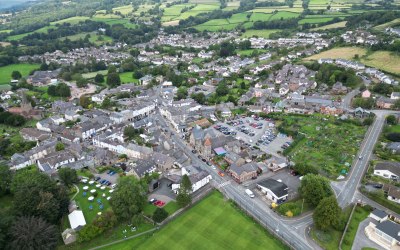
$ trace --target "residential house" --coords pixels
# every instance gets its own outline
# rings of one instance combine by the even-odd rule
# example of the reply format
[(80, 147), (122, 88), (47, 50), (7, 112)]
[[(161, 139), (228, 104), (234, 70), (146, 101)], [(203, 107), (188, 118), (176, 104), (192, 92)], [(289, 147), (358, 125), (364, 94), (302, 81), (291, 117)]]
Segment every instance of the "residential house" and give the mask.
[(377, 108), (388, 109), (392, 108), (396, 101), (396, 99), (392, 99), (383, 97), (382, 97), (378, 98), (378, 99), (376, 103)]
[(399, 179), (400, 175), (400, 163), (396, 162), (391, 162), (388, 161), (384, 162), (378, 162), (375, 167), (374, 170), (374, 175), (380, 176), (384, 178), (389, 179), (395, 180)]
[(370, 98), (371, 96), (371, 92), (367, 89), (363, 91), (361, 95), (362, 98)]
[(400, 243), (400, 225), (390, 220), (376, 221), (372, 220), (369, 224), (364, 230), (367, 237), (371, 240), (376, 243), (383, 248), (387, 250), (396, 249)]
[(34, 128), (24, 128), (20, 130), (20, 134), (23, 138), (24, 140), (31, 141), (43, 141), (49, 139), (52, 135), (53, 134)]
[(154, 152), (152, 158), (154, 161), (158, 169), (159, 169), (163, 171), (167, 171), (173, 168), (173, 167), (175, 160), (175, 159), (169, 156), (158, 152)]
[(385, 211), (377, 209), (375, 209), (369, 214), (368, 218), (369, 217), (379, 222), (382, 222), (388, 219), (388, 215)]
[(383, 189), (386, 195), (387, 195), (387, 199), (389, 200), (397, 203), (400, 204), (400, 188), (397, 187), (393, 185), (389, 184), (384, 184), (382, 189)]

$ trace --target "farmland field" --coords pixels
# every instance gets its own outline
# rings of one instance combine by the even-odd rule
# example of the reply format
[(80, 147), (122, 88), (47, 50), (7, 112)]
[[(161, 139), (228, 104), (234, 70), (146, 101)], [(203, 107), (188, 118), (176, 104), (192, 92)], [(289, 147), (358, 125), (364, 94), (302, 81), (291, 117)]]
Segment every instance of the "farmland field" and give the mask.
[(253, 13), (250, 18), (250, 20), (254, 22), (257, 21), (268, 21), (272, 15), (272, 14), (257, 13)]
[(32, 32), (25, 33), (11, 36), (7, 37), (7, 39), (8, 41), (19, 40), (27, 36), (28, 35), (35, 33), (47, 33), (47, 31), (51, 28), (56, 28), (53, 26), (46, 26), (44, 27), (43, 27)]
[(112, 25), (117, 24), (121, 24), (125, 26), (127, 28), (136, 28), (136, 24), (132, 23), (131, 23), (129, 19), (115, 18), (101, 18), (95, 17), (90, 20), (92, 20), (98, 22), (102, 22), (112, 26)]
[(330, 58), (335, 59), (339, 58), (346, 59), (353, 59), (354, 55), (358, 54), (360, 57), (366, 54), (366, 49), (357, 47), (342, 47), (338, 48), (334, 48), (306, 58), (304, 59), (307, 60), (317, 60), (321, 58)]
[(374, 29), (381, 31), (384, 31), (386, 28), (391, 27), (396, 25), (400, 25), (400, 18), (396, 18), (398, 19), (395, 19), (390, 22), (385, 23), (374, 27)]
[(388, 72), (391, 73), (399, 75), (400, 73), (400, 56), (395, 54), (388, 51), (377, 51), (369, 55), (365, 58), (361, 58), (361, 62), (368, 66), (383, 70)]
[(89, 19), (89, 17), (81, 16), (76, 16), (74, 17), (68, 18), (53, 22), (49, 23), (52, 25), (67, 23), (71, 24), (72, 25), (78, 24), (79, 22), (84, 21), (88, 19)]
[(237, 246), (241, 249), (267, 249), (284, 249), (288, 249), (283, 244), (266, 232), (263, 228), (241, 212), (236, 209), (232, 204), (224, 200), (223, 195), (217, 192), (213, 193), (158, 231), (151, 236), (144, 236), (139, 239), (134, 239), (122, 242), (107, 248), (112, 250), (129, 249), (174, 249), (178, 250), (183, 249), (232, 249), (232, 246)]
[(245, 30), (247, 31), (242, 34), (242, 37), (251, 37), (256, 36), (260, 37), (269, 38), (269, 35), (277, 32), (281, 30)]
[(89, 41), (97, 45), (101, 45), (103, 44), (110, 43), (114, 40), (111, 37), (104, 35), (101, 36), (96, 34), (96, 32), (92, 32), (88, 33), (81, 33), (63, 38), (63, 39), (67, 38), (73, 41), (81, 39), (83, 39), (87, 36), (85, 35), (90, 35)]
[(302, 24), (308, 23), (312, 24), (323, 23), (333, 20), (333, 18), (331, 17), (325, 17), (323, 18), (306, 18), (302, 19), (297, 23)]
[(23, 77), (28, 76), (31, 71), (39, 68), (41, 66), (38, 64), (11, 64), (13, 65), (9, 65), (2, 67), (0, 67), (0, 85), (5, 84), (9, 84), (11, 80), (11, 75), (13, 71), (19, 71), (22, 75)]
[(117, 11), (124, 15), (126, 15), (132, 13), (133, 9), (132, 5), (125, 5), (127, 6), (122, 6), (114, 8), (113, 7), (113, 11)]
[(279, 118), (279, 129), (288, 133), (297, 131), (304, 136), (301, 140), (291, 148), (287, 152), (295, 164), (303, 164), (315, 167), (321, 173), (332, 179), (337, 178), (342, 170), (348, 171), (351, 164), (360, 146), (366, 131), (366, 126), (359, 126), (349, 122), (344, 122), (339, 120), (335, 117), (327, 117), (322, 115), (302, 116), (289, 115), (281, 116)]
[(303, 8), (299, 7), (290, 8), (287, 6), (275, 6), (277, 7), (261, 8), (257, 8), (249, 11), (249, 12), (258, 13), (272, 13), (276, 10), (281, 11), (288, 11), (297, 13), (301, 13), (303, 10)]
[(286, 19), (293, 18), (297, 18), (299, 15), (299, 13), (295, 13), (286, 11), (279, 11), (275, 14), (271, 16), (270, 20), (280, 20), (281, 18)]
[(344, 28), (347, 22), (348, 21), (344, 21), (340, 22), (332, 24), (326, 25), (319, 27), (311, 29), (312, 31), (323, 30), (339, 28)]

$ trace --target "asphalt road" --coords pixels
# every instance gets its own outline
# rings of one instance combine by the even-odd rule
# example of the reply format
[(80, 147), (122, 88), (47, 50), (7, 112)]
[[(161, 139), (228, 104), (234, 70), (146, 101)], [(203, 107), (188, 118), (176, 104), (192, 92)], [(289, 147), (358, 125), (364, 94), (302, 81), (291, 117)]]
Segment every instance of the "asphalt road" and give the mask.
[[(158, 114), (158, 121), (171, 132), (173, 140), (179, 148), (189, 156), (194, 164), (209, 172), (213, 177), (216, 187), (222, 191), (226, 196), (234, 201), (260, 221), (265, 226), (272, 230), (282, 239), (294, 249), (321, 249), (308, 235), (309, 229), (313, 222), (312, 217), (312, 213), (297, 219), (286, 219), (281, 217), (268, 208), (262, 200), (258, 199), (252, 199), (244, 193), (245, 188), (235, 182), (231, 181), (229, 177), (222, 177), (218, 175), (217, 171), (212, 169), (194, 155), (184, 141), (172, 131), (162, 115)], [(337, 194), (338, 202), (341, 207), (345, 207), (352, 202), (362, 178), (368, 166), (369, 160), (373, 152), (374, 147), (379, 137), (385, 122), (385, 116), (396, 112), (381, 110), (373, 110), (376, 116), (374, 123), (370, 127), (367, 132), (355, 162), (353, 163), (352, 170), (347, 178), (343, 183), (341, 190)], [(363, 159), (357, 159), (360, 154)], [(346, 100), (346, 106), (349, 104)]]

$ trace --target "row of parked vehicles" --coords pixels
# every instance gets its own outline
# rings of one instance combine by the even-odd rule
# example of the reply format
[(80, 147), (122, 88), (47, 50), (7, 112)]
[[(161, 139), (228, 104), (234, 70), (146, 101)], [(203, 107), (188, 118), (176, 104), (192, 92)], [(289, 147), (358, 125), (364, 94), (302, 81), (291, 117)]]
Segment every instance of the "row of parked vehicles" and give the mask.
[(280, 147), (283, 149), (287, 149), (291, 144), (291, 142), (287, 142)]
[(258, 145), (262, 144), (263, 145), (267, 145), (273, 141), (276, 137), (276, 136), (273, 129), (267, 129), (257, 142)]
[(221, 125), (217, 125), (213, 127), (215, 128), (215, 129), (219, 131), (225, 135), (236, 135), (237, 133), (229, 128)]
[(102, 178), (98, 176), (94, 178), (94, 182), (95, 181), (102, 185), (107, 186), (111, 186), (111, 188), (115, 188), (117, 184), (112, 184), (112, 182), (108, 180), (104, 179), (100, 179)]

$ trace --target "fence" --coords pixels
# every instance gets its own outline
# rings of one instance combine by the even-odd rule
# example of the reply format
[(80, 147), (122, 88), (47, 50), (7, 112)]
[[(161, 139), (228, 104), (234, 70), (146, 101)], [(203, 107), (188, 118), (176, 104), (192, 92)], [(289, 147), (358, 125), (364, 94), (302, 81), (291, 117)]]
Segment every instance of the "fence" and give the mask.
[(268, 220), (263, 221), (262, 217), (257, 215), (256, 213), (252, 212), (252, 208), (250, 204), (248, 203), (243, 202), (239, 199), (235, 199), (229, 195), (226, 191), (221, 188), (218, 188), (219, 191), (224, 194), (224, 196), (231, 200), (236, 206), (244, 212), (250, 217), (266, 229), (270, 234), (284, 242), (286, 245), (292, 249), (300, 249), (295, 247), (293, 242), (289, 239), (285, 238), (282, 234), (280, 234), (279, 230), (271, 230), (271, 228), (274, 228), (278, 225), (274, 225), (268, 224)]

